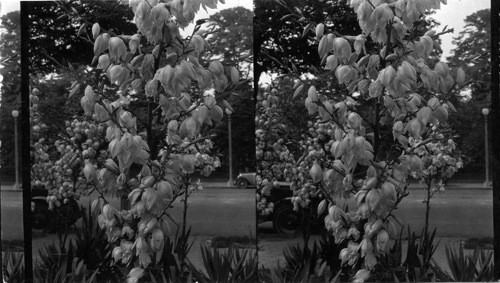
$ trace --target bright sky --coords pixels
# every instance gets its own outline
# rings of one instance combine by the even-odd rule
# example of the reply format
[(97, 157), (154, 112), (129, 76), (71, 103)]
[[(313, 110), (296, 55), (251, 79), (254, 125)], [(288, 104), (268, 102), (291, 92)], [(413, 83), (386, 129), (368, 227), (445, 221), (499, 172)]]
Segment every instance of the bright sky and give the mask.
[(439, 32), (448, 24), (448, 28), (454, 28), (455, 32), (452, 34), (441, 35), (443, 53), (442, 60), (445, 60), (445, 57), (451, 55), (451, 51), (454, 47), (452, 44), (453, 37), (457, 37), (460, 31), (464, 29), (465, 22), (464, 21), (467, 16), (472, 14), (477, 11), (490, 8), (490, 0), (448, 0), (448, 5), (441, 5), (441, 9), (436, 11), (436, 12), (432, 17), (442, 24), (435, 30)]
[(12, 11), (19, 10), (20, 10), (20, 1), (18, 0), (1, 0), (0, 3), (0, 15), (4, 15)]
[[(226, 9), (238, 6), (242, 6), (250, 10), (253, 10), (253, 0), (226, 0), (224, 4), (218, 3), (218, 10)], [(20, 10), (20, 0), (0, 0), (1, 6), (0, 15), (4, 15), (11, 11)], [(208, 17), (208, 14), (202, 9), (199, 13), (198, 18), (204, 18)], [(213, 14), (217, 12), (217, 10), (209, 10), (209, 14)], [(34, 0), (27, 0), (32, 1)]]

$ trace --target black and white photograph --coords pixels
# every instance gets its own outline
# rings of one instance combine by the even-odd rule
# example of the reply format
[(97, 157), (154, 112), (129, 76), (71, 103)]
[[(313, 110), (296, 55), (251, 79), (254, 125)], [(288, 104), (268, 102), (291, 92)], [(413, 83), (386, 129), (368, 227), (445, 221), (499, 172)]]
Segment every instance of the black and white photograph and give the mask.
[(119, 0), (34, 1), (2, 0), (0, 7), (0, 193), (1, 266), (3, 282), (437, 282), (492, 282), (500, 280), (500, 125), (499, 4), (492, 0)]

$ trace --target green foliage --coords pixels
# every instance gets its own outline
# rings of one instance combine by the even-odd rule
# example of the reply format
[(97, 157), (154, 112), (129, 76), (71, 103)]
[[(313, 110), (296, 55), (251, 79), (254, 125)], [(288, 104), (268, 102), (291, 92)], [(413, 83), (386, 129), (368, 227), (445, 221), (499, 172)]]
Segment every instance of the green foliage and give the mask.
[(13, 252), (8, 250), (4, 251), (2, 249), (2, 276), (3, 282), (11, 283), (18, 282), (25, 282), (24, 275), (25, 272), (24, 267), (24, 253), (18, 252)]
[[(294, 16), (290, 17), (288, 10), (281, 5), (279, 1), (273, 1), (257, 0), (255, 2), (254, 43), (256, 55), (255, 76), (256, 81), (258, 81), (262, 72), (270, 71), (274, 73), (280, 70), (284, 71), (293, 64), (301, 72), (307, 72), (309, 67), (317, 67), (321, 59), (317, 57), (315, 48), (309, 44), (309, 38), (300, 36), (305, 30), (294, 22), (300, 18)], [(324, 20), (325, 15), (328, 15), (329, 26), (335, 26), (339, 33), (344, 34), (348, 34), (359, 33), (360, 30), (357, 24), (355, 13), (342, 1), (313, 1), (315, 0), (301, 1), (294, 0), (290, 1), (286, 1), (288, 7), (301, 7), (312, 22), (320, 22)], [(279, 62), (274, 61), (272, 58), (276, 58)], [(285, 68), (280, 64), (285, 63)]]
[(459, 247), (446, 247), (446, 253), (448, 266), (450, 266), (451, 274), (445, 271), (442, 279), (443, 281), (464, 282), (485, 282), (494, 280), (494, 276), (493, 272), (494, 268), (493, 259), (493, 252), (483, 250), (477, 247), (474, 250), (472, 254), (465, 251), (462, 245), (457, 246)]
[(236, 7), (223, 10), (210, 16), (210, 22), (203, 29), (207, 34), (206, 40), (210, 47), (210, 59), (214, 59), (218, 57), (226, 64), (233, 65), (237, 65), (241, 72), (243, 78), (247, 78), (253, 76), (252, 72), (253, 54), (253, 12), (243, 7)]
[[(90, 203), (82, 217), (82, 227), (77, 227), (76, 238), (74, 239), (75, 249), (75, 256), (83, 261), (88, 270), (96, 271), (95, 279), (99, 282), (107, 280), (115, 281), (121, 278), (119, 269), (117, 269), (112, 265), (111, 248), (107, 240), (105, 232), (99, 227), (96, 216), (92, 213)], [(80, 210), (84, 211), (83, 206)]]
[(203, 260), (203, 264), (205, 271), (196, 269), (195, 267), (192, 267), (193, 271), (193, 277), (200, 282), (256, 282), (258, 278), (257, 268), (258, 260), (255, 250), (240, 250), (231, 245), (226, 252), (222, 252), (215, 247), (211, 248), (205, 245), (201, 250), (201, 256)]
[(284, 259), (284, 265), (285, 266), (281, 267), (279, 261), (277, 264), (279, 265), (274, 269), (273, 273), (278, 276), (280, 282), (293, 281), (301, 281), (301, 279), (309, 277), (310, 274), (314, 274), (314, 269), (315, 263), (319, 258), (318, 247), (315, 241), (311, 250), (308, 245), (302, 245), (298, 244), (289, 246), (283, 251)]
[[(68, 62), (76, 66), (89, 64), (93, 56), (92, 50), (87, 43), (87, 34), (78, 33), (81, 26), (81, 19), (86, 19), (92, 23), (97, 22), (104, 28), (111, 29), (117, 34), (129, 34), (135, 32), (136, 28), (132, 21), (133, 15), (132, 11), (126, 5), (119, 5), (115, 2), (109, 1), (78, 0), (69, 2), (57, 1), (29, 3), (29, 11), (30, 27), (27, 32), (30, 39), (28, 52), (31, 74), (41, 73), (46, 74), (57, 71)], [(73, 8), (79, 14), (71, 16), (65, 13)], [(90, 31), (91, 27), (87, 24), (84, 29)]]
[[(456, 141), (466, 157), (466, 161), (472, 165), (481, 165), (484, 160), (484, 141), (477, 137), (484, 137), (484, 118), (481, 112), (482, 108), (488, 107), (490, 99), (490, 84), (491, 60), (489, 54), (489, 47), (491, 43), (490, 9), (486, 9), (473, 13), (465, 18), (465, 29), (461, 31), (458, 35), (454, 36), (453, 43), (455, 47), (452, 51), (452, 55), (447, 58), (451, 66), (462, 66), (470, 78), (469, 84), (463, 93), (456, 97), (453, 102), (458, 112), (451, 114), (454, 128), (458, 135)], [(468, 62), (468, 64), (463, 64), (463, 62)]]
[(39, 259), (34, 260), (34, 266), (33, 275), (37, 283), (38, 282), (54, 282), (58, 283), (67, 282), (74, 282), (77, 280), (85, 282), (95, 282), (95, 278), (97, 271), (88, 271), (83, 260), (76, 257), (75, 251), (75, 247), (72, 241), (68, 242), (64, 241), (58, 246), (52, 243), (46, 244), (39, 250)]
[[(2, 67), (0, 73), (2, 77), (0, 105), (0, 119), (2, 122), (0, 126), (1, 146), (1, 156), (0, 161), (2, 180), (11, 179), (12, 181), (15, 172), (14, 143), (14, 119), (12, 116), (12, 111), (20, 108), (21, 65), (20, 62), (20, 15), (19, 11), (13, 11), (1, 17), (0, 24), (2, 28), (1, 32), (0, 53)], [(18, 135), (18, 144), (21, 144), (21, 135), (22, 131), (19, 128)]]
[(408, 244), (405, 263), (402, 264), (407, 268), (407, 274), (404, 275), (412, 282), (428, 281), (435, 277), (431, 267), (433, 259), (432, 258), (439, 244), (434, 243), (435, 239), (436, 229), (434, 229), (432, 233), (424, 228), (419, 238), (414, 231), (412, 234), (408, 225)]
[(216, 236), (212, 238), (212, 247), (219, 248), (227, 248), (231, 246), (248, 248), (255, 247), (256, 243), (256, 239), (254, 237), (250, 236)]
[(464, 248), (467, 249), (473, 249), (478, 248), (486, 250), (492, 250), (493, 248), (494, 242), (493, 237), (481, 237), (479, 238), (474, 237), (470, 238), (467, 238), (464, 243)]
[[(223, 10), (211, 15), (207, 24), (200, 29), (201, 34), (206, 35), (206, 39), (210, 52), (202, 56), (203, 61), (218, 59), (225, 64), (235, 66), (241, 75), (241, 79), (246, 81), (227, 95), (227, 99), (234, 111), (231, 116), (232, 122), (233, 173), (244, 172), (253, 172), (255, 167), (255, 139), (253, 133), (247, 129), (254, 129), (254, 97), (252, 80), (253, 74), (253, 43), (252, 39), (253, 15), (252, 11), (242, 7), (236, 7)], [(217, 135), (212, 139), (214, 143), (214, 150), (218, 151), (223, 157), (222, 166), (229, 165), (228, 130), (227, 120), (223, 120), (223, 124), (217, 131)], [(230, 169), (224, 167), (220, 170)]]

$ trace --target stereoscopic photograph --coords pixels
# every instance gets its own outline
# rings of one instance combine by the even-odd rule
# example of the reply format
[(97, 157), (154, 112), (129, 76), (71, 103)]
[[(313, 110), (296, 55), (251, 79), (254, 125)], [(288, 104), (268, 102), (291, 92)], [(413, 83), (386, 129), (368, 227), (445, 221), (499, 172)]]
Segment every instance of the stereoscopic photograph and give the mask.
[(472, 282), (488, 282), (500, 280), (500, 192), (498, 174), (500, 134), (499, 4), (488, 0), (449, 1), (440, 0), (140, 0), (6, 1), (0, 4), (0, 90), (0, 154), (2, 282)]

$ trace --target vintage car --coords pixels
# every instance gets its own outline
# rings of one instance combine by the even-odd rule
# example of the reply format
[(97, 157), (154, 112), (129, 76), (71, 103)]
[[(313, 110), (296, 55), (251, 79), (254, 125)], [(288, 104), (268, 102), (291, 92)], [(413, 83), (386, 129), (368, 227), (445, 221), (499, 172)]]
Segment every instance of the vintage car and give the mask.
[[(315, 213), (316, 209), (312, 209), (312, 215), (307, 211), (303, 209), (299, 209), (299, 211), (294, 211), (291, 199), (293, 196), (293, 192), (290, 187), (290, 183), (286, 182), (278, 181), (271, 190), (269, 195), (265, 196), (268, 201), (274, 204), (273, 212), (268, 215), (258, 215), (258, 223), (268, 222), (269, 221), (273, 223), (273, 227), (276, 232), (282, 234), (295, 234), (304, 228), (304, 223), (313, 223), (313, 227), (317, 227), (324, 217), (317, 217)], [(237, 177), (236, 184), (238, 188), (243, 189), (252, 187), (257, 188), (257, 182), (256, 173), (251, 172), (249, 173), (240, 173)], [(312, 207), (313, 206), (317, 207), (318, 201), (313, 199)]]
[[(236, 183), (237, 188), (242, 189), (251, 188), (255, 188), (257, 185), (256, 177), (256, 173), (254, 172), (250, 172), (246, 173), (241, 173), (237, 176)], [(289, 183), (285, 182), (278, 182), (279, 186), (283, 188), (288, 188), (289, 190)]]
[(32, 232), (44, 234), (48, 232), (52, 232), (62, 228), (75, 224), (78, 219), (82, 217), (83, 213), (82, 209), (77, 201), (73, 200), (55, 209), (50, 210), (47, 200), (48, 190), (41, 186), (34, 186), (31, 191)]
[(240, 173), (237, 177), (236, 182), (236, 186), (240, 189), (245, 189), (249, 187), (256, 187), (256, 173), (252, 172), (248, 172), (250, 173)]

